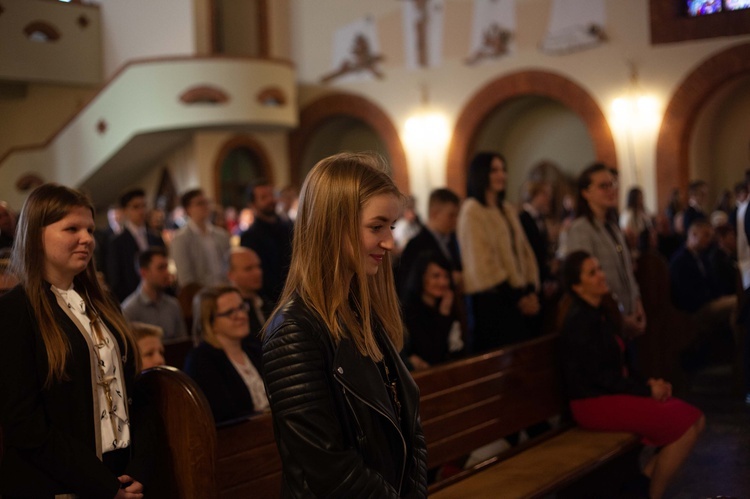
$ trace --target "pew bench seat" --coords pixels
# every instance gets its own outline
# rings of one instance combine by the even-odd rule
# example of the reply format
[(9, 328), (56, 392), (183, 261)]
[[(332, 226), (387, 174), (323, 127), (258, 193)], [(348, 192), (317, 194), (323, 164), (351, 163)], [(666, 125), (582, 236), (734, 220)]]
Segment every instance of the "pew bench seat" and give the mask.
[(497, 497), (512, 498), (525, 498), (542, 497), (562, 489), (566, 486), (575, 482), (614, 459), (638, 448), (640, 439), (631, 433), (597, 432), (587, 431), (576, 427), (563, 432), (531, 447), (507, 459), (486, 465), (481, 470), (430, 495), (434, 499), (491, 498)]
[[(633, 469), (640, 446), (637, 436), (625, 433), (588, 432), (574, 426), (568, 414), (568, 405), (563, 389), (556, 335), (547, 335), (536, 339), (442, 365), (413, 375), (420, 389), (421, 416), (428, 449), (428, 467), (435, 471), (436, 480), (428, 488), (433, 497), (500, 497), (506, 498), (539, 497), (568, 488), (592, 490), (591, 496), (606, 497), (616, 494)], [(478, 463), (452, 475), (441, 472), (462, 464), (477, 449), (494, 445), (501, 439), (518, 441), (518, 432), (525, 429), (530, 436), (529, 440), (496, 455), (484, 458)], [(619, 477), (601, 482), (600, 476), (609, 472), (612, 467)], [(548, 424), (549, 420), (562, 420), (558, 428)]]

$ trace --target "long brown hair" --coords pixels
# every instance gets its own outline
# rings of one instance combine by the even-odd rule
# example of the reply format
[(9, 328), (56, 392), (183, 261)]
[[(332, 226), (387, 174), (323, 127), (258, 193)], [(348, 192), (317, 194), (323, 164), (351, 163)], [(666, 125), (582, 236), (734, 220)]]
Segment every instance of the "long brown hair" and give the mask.
[(308, 175), (301, 189), (298, 212), (295, 224), (291, 265), (279, 308), (296, 294), (322, 318), (336, 344), (344, 337), (350, 337), (362, 354), (377, 361), (383, 358), (373, 332), (374, 318), (382, 325), (390, 339), (399, 350), (403, 344), (403, 327), (394, 283), (390, 253), (387, 252), (376, 275), (368, 276), (361, 258), (360, 219), (363, 206), (372, 198), (379, 195), (394, 195), (403, 203), (403, 196), (385, 171), (384, 162), (376, 155), (364, 153), (342, 153), (323, 159), (315, 165)]
[[(44, 385), (48, 387), (54, 382), (65, 379), (65, 367), (70, 348), (69, 342), (54, 315), (54, 306), (47, 297), (47, 291), (51, 285), (45, 281), (45, 250), (43, 242), (44, 228), (64, 218), (72, 209), (81, 207), (90, 210), (94, 217), (94, 208), (88, 197), (79, 191), (57, 184), (50, 183), (39, 186), (27, 197), (20, 214), (11, 259), (11, 269), (18, 278), (28, 297), (46, 349), (49, 368)], [(97, 278), (94, 259), (92, 257), (85, 269), (74, 277), (74, 288), (86, 300), (88, 307), (100, 313), (103, 319), (113, 326), (125, 346), (125, 351), (138, 352), (128, 326), (118, 307), (103, 290)], [(139, 356), (135, 354), (135, 362), (139, 363)]]

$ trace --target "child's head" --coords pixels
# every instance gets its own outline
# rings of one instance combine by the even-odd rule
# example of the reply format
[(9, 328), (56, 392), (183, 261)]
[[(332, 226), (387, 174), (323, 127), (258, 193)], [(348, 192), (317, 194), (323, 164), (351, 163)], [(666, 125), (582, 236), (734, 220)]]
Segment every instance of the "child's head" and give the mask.
[(161, 340), (163, 336), (163, 331), (161, 327), (139, 322), (132, 322), (131, 325), (132, 332), (136, 339), (141, 358), (142, 370), (166, 364), (165, 363), (164, 352), (164, 347)]

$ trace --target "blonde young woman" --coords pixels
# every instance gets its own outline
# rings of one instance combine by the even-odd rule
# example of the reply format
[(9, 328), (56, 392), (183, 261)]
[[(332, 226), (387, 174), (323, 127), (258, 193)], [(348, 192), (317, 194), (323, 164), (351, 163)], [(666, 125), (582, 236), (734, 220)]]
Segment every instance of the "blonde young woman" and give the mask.
[(276, 438), (283, 465), (282, 497), (426, 497), (426, 454), (418, 407), (418, 389), (398, 355), (403, 343), (403, 328), (393, 281), (390, 252), (394, 249), (393, 226), (402, 208), (402, 196), (375, 157), (363, 154), (342, 154), (323, 159), (311, 170), (302, 188), (295, 228), (291, 267), (280, 304), (269, 322), (264, 340), (263, 369), (274, 421)]
[(185, 372), (195, 380), (205, 394), (217, 423), (244, 417), (268, 409), (268, 403), (260, 373), (260, 353), (244, 348), (241, 341), (250, 334), (249, 307), (236, 288), (229, 285), (203, 289), (195, 300), (195, 309), (194, 335), (201, 338), (202, 342), (188, 354), (185, 363)]
[(22, 209), (10, 264), (21, 284), (0, 298), (0, 316), (4, 325), (0, 341), (0, 420), (3, 432), (4, 455), (0, 464), (0, 494), (4, 497), (50, 497), (72, 493), (79, 497), (124, 498), (142, 498), (145, 463), (141, 456), (147, 455), (131, 410), (132, 383), (138, 360), (137, 349), (119, 309), (107, 296), (99, 285), (93, 260), (94, 242), (94, 210), (90, 201), (78, 191), (54, 184), (45, 184), (32, 191)]

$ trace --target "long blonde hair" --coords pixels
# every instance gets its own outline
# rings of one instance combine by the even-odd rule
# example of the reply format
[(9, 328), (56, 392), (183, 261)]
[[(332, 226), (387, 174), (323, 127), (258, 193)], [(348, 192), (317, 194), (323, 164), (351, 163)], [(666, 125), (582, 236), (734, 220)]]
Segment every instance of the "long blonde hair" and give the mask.
[[(45, 346), (49, 367), (45, 382), (47, 387), (66, 378), (65, 373), (66, 362), (70, 347), (67, 337), (56, 320), (53, 307), (58, 306), (51, 303), (46, 294), (50, 286), (45, 280), (45, 250), (43, 240), (44, 228), (64, 218), (72, 209), (81, 207), (90, 210), (94, 217), (94, 208), (88, 197), (79, 191), (57, 184), (49, 183), (37, 187), (26, 199), (20, 214), (10, 262), (11, 270), (19, 280), (29, 300)], [(129, 328), (119, 308), (103, 290), (98, 281), (93, 256), (84, 270), (74, 277), (74, 287), (86, 301), (89, 309), (93, 308), (115, 329), (114, 333), (120, 336), (125, 346), (125, 352), (138, 352)], [(141, 360), (135, 355), (136, 365)]]
[(237, 287), (228, 286), (217, 286), (202, 289), (195, 297), (193, 303), (193, 337), (201, 338), (209, 344), (216, 348), (224, 349), (214, 332), (213, 323), (216, 317), (218, 299), (222, 296), (232, 293), (236, 294), (241, 297), (241, 293)]
[(323, 159), (313, 167), (302, 186), (294, 232), (292, 256), (289, 274), (277, 310), (294, 295), (298, 294), (302, 300), (322, 318), (336, 344), (344, 337), (351, 337), (360, 353), (377, 361), (382, 359), (382, 353), (373, 333), (375, 320), (380, 323), (398, 350), (403, 346), (403, 327), (394, 283), (390, 253), (386, 253), (380, 268), (375, 276), (367, 276), (361, 256), (360, 220), (363, 207), (369, 200), (378, 195), (394, 195), (403, 203), (403, 196), (385, 171), (385, 164), (377, 155), (362, 153), (342, 153)]

